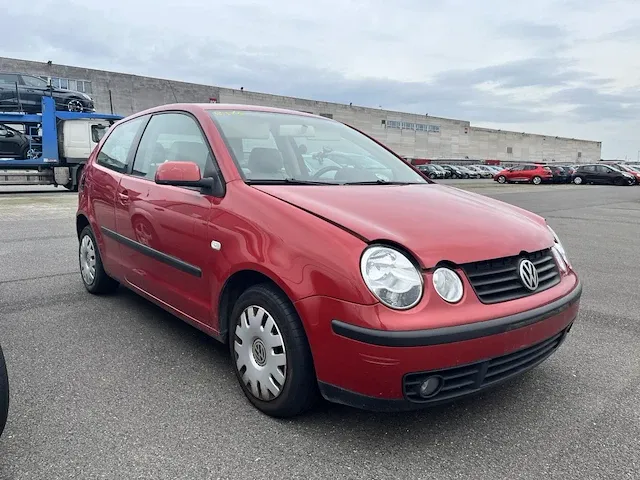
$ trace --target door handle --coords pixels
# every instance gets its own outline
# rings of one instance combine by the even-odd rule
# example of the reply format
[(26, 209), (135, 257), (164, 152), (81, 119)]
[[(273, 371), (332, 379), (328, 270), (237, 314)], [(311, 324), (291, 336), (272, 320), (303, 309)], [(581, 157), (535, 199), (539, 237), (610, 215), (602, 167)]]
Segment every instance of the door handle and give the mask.
[(129, 198), (128, 191), (126, 190), (118, 191), (119, 203), (123, 205), (127, 205), (129, 202)]

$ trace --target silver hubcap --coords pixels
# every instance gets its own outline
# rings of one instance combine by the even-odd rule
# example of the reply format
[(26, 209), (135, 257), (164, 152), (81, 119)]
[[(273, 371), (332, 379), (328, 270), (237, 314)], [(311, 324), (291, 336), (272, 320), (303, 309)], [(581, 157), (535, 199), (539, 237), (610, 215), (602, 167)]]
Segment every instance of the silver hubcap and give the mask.
[(287, 371), (285, 346), (282, 336), (273, 318), (264, 308), (257, 306), (250, 306), (243, 311), (235, 330), (234, 350), (236, 358), (236, 367), (241, 376), (242, 381), (251, 392), (254, 397), (264, 401), (273, 400), (279, 396), (285, 383)]
[(80, 249), (80, 259), (81, 273), (84, 281), (87, 285), (91, 285), (94, 282), (96, 273), (96, 257), (94, 245), (92, 239), (87, 235), (82, 238)]
[(533, 180), (534, 184), (539, 184), (541, 183), (541, 179), (537, 177), (536, 176)]
[(80, 101), (76, 100), (72, 100), (68, 102), (68, 110), (72, 112), (81, 112), (83, 108), (82, 104)]
[(504, 183), (506, 179), (503, 177), (499, 177), (498, 179), (499, 183)]
[(582, 179), (580, 177), (576, 177), (574, 180), (575, 185), (576, 184), (578, 184), (582, 183)]

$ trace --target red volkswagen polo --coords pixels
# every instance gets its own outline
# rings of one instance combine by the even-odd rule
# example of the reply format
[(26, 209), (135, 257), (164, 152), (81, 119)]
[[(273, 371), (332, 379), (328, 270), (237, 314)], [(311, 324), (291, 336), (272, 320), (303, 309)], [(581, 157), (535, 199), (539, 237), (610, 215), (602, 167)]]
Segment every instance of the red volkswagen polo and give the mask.
[(81, 279), (89, 293), (111, 293), (121, 284), (228, 345), (239, 384), (249, 400), (260, 410), (272, 416), (291, 416), (307, 410), (318, 397), (370, 410), (414, 409), (449, 401), (486, 389), (538, 365), (560, 347), (578, 314), (581, 286), (560, 241), (541, 216), (492, 199), (434, 183), (382, 145), (357, 130), (333, 120), (293, 111), (248, 106), (178, 104), (154, 108), (129, 117), (112, 126), (90, 157), (80, 180), (77, 225)]

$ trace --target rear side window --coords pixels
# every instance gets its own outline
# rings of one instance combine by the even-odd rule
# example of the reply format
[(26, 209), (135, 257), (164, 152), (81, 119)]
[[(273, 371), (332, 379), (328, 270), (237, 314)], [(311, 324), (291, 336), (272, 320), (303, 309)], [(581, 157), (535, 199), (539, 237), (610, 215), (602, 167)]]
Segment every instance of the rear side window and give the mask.
[(132, 172), (133, 175), (144, 177), (153, 180), (158, 166), (167, 161), (183, 161), (194, 162), (199, 166), (201, 174), (204, 174), (208, 162), (213, 160), (208, 143), (202, 133), (196, 120), (189, 115), (180, 113), (162, 113), (153, 116), (146, 127), (137, 150)]
[(13, 85), (17, 83), (19, 84), (21, 83), (19, 78), (17, 74), (4, 74), (0, 73), (0, 84), (6, 84)]
[(97, 157), (96, 162), (100, 165), (123, 174), (127, 167), (127, 160), (130, 149), (141, 125), (145, 122), (147, 117), (139, 117), (116, 126), (103, 145)]

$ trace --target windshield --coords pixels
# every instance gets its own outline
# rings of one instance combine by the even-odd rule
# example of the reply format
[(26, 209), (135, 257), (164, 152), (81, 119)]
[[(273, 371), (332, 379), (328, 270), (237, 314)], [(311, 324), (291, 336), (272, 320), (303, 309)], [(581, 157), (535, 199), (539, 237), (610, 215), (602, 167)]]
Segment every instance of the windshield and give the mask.
[(236, 164), (248, 183), (319, 183), (324, 184), (429, 183), (425, 178), (415, 171), (405, 162), (372, 140), (347, 126), (333, 120), (285, 113), (238, 110), (209, 110), (210, 115), (227, 144)]

